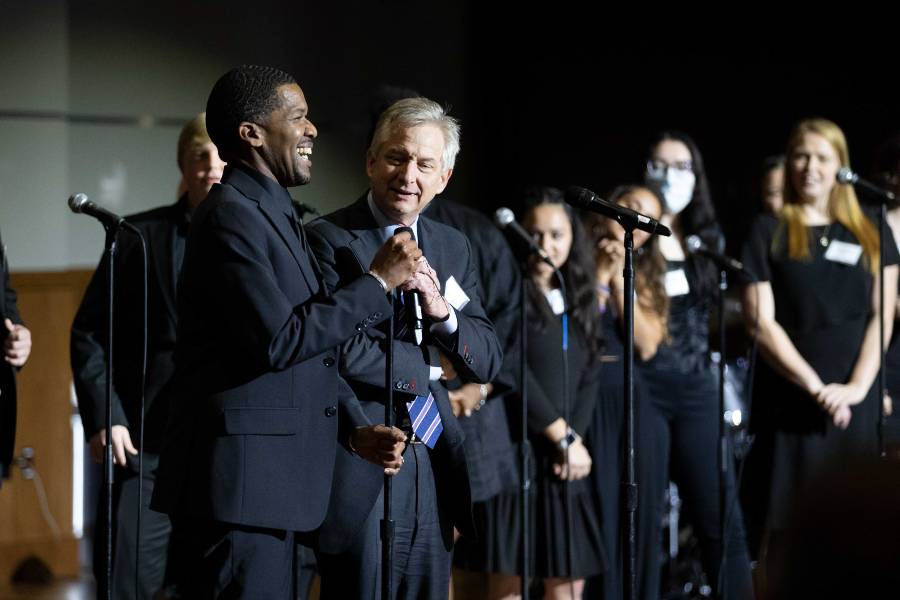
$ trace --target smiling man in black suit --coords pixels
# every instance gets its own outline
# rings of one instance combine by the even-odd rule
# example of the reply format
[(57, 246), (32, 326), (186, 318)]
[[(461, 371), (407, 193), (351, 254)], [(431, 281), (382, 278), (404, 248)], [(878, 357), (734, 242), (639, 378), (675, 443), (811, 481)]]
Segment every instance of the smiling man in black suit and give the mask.
[[(228, 71), (214, 86), (207, 104), (207, 129), (228, 164), (220, 185), (215, 185), (193, 217), (179, 292), (179, 325), (176, 352), (176, 388), (153, 506), (171, 514), (180, 539), (189, 541), (187, 568), (177, 580), (183, 597), (291, 598), (294, 543), (324, 519), (330, 490), (337, 439), (350, 443), (350, 436), (338, 436), (338, 428), (360, 423), (360, 406), (338, 374), (341, 342), (389, 316), (388, 292), (411, 277), (421, 253), (408, 234), (399, 234), (381, 244), (362, 273), (341, 290), (331, 293), (324, 287), (286, 188), (310, 182), (313, 142), (317, 134), (302, 90), (292, 76), (271, 67), (245, 66)], [(400, 467), (403, 433), (383, 426), (353, 427), (353, 444), (360, 454), (390, 472)]]

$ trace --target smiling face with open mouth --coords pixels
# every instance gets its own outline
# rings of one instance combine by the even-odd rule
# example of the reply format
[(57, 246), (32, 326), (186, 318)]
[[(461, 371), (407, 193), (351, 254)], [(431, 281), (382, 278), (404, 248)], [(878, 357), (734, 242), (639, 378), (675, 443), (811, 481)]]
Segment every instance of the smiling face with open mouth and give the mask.
[(296, 84), (286, 84), (278, 87), (277, 94), (281, 102), (279, 107), (270, 113), (266, 122), (259, 125), (263, 133), (259, 151), (269, 175), (286, 188), (309, 183), (311, 177), (313, 141), (317, 134), (317, 130), (308, 117), (308, 107), (301, 88)]
[(443, 170), (442, 159), (445, 142), (443, 133), (437, 125), (425, 124), (409, 128), (397, 127), (390, 134), (367, 159), (367, 172), (375, 203), (386, 216), (399, 223), (409, 226), (433, 198), (444, 190), (452, 173), (452, 169)]

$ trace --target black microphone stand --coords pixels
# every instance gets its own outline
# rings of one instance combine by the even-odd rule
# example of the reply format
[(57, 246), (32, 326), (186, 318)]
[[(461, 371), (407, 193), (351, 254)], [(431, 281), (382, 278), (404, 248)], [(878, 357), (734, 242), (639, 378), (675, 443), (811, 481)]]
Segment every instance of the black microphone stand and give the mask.
[(881, 188), (860, 178), (846, 166), (839, 171), (837, 178), (839, 183), (861, 188), (865, 190), (874, 197), (878, 197), (879, 207), (878, 233), (879, 237), (879, 305), (878, 309), (879, 329), (879, 356), (880, 362), (878, 376), (878, 393), (879, 415), (877, 425), (877, 432), (879, 455), (882, 459), (886, 457), (886, 451), (884, 439), (885, 416), (883, 407), (885, 392), (885, 365), (886, 357), (884, 333), (884, 317), (885, 313), (884, 300), (884, 231), (886, 220), (887, 202), (891, 202), (896, 208), (897, 198), (894, 193)]
[[(394, 528), (395, 524), (392, 518), (392, 476), (385, 473), (383, 487), (383, 518), (381, 522), (380, 533), (382, 545), (382, 570), (381, 593), (382, 600), (393, 600), (392, 585)], [(394, 294), (390, 293), (388, 297), (390, 308), (390, 316), (388, 322), (386, 363), (385, 372), (385, 384), (387, 395), (385, 406), (385, 425), (392, 429), (395, 423), (393, 387), (394, 331), (395, 314), (394, 309)]]
[(625, 358), (623, 371), (624, 375), (625, 425), (626, 442), (624, 461), (625, 479), (622, 483), (622, 508), (625, 512), (624, 519), (626, 523), (625, 537), (624, 586), (624, 597), (629, 600), (636, 600), (636, 523), (635, 519), (638, 499), (638, 486), (635, 478), (634, 375), (634, 278), (633, 255), (633, 228), (629, 228), (625, 227), (624, 247), (625, 251), (623, 272), (624, 282), (624, 346)]
[(106, 434), (103, 463), (104, 477), (104, 492), (105, 528), (105, 596), (108, 600), (112, 600), (113, 520), (113, 471), (112, 424), (113, 350), (115, 257), (117, 253), (119, 226), (110, 226), (106, 225), (105, 258), (107, 262), (107, 307), (108, 311), (106, 345), (106, 390), (105, 427)]

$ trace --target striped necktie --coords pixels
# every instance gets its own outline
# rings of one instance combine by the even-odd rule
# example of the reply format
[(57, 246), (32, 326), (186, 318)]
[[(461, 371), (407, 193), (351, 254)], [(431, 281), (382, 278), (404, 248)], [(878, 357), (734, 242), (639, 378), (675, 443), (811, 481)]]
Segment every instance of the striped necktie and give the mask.
[(433, 449), (443, 430), (441, 419), (434, 396), (429, 392), (427, 396), (416, 396), (415, 400), (406, 403), (413, 432), (428, 448)]

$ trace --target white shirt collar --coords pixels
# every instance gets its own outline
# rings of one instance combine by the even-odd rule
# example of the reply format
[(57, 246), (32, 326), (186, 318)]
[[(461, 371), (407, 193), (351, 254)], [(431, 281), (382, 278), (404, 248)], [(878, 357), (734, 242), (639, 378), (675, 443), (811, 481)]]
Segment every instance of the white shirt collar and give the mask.
[(561, 290), (554, 288), (543, 292), (552, 311), (556, 315), (561, 315), (565, 309), (564, 301)]
[[(394, 222), (385, 215), (376, 204), (373, 197), (371, 189), (367, 195), (367, 202), (371, 212), (382, 234), (382, 240), (386, 241), (394, 235), (395, 230), (399, 227), (403, 227), (404, 225)], [(418, 214), (410, 227), (413, 231), (416, 240), (419, 240), (417, 227), (418, 221)]]

